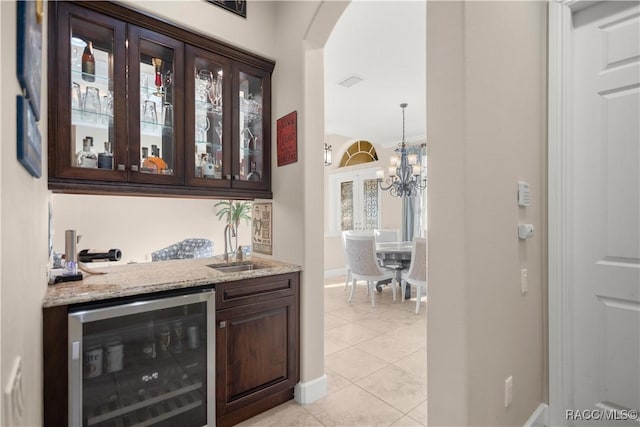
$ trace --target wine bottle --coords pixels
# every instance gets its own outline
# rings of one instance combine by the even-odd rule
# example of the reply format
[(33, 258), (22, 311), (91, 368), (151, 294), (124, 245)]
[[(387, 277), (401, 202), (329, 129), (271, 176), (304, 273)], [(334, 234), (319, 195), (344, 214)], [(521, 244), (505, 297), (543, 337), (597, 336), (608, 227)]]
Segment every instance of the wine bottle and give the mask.
[(99, 261), (119, 261), (122, 256), (121, 249), (111, 249), (107, 251), (103, 250), (89, 249), (82, 249), (78, 254), (78, 261), (85, 263)]
[(82, 79), (89, 82), (95, 82), (95, 60), (93, 52), (92, 42), (89, 42), (85, 47), (82, 56)]

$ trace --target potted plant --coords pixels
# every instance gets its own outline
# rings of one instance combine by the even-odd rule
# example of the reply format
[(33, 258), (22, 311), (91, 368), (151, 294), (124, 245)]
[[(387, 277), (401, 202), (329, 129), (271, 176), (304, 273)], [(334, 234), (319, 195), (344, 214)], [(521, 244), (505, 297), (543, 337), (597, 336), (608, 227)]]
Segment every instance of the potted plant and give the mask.
[[(225, 220), (226, 224), (230, 225), (231, 235), (229, 238), (229, 246), (231, 251), (235, 251), (238, 246), (238, 227), (241, 220), (245, 220), (246, 225), (251, 221), (251, 202), (247, 201), (243, 201), (225, 200), (226, 201), (221, 201), (215, 204), (215, 207), (218, 208), (216, 214), (219, 220)], [(232, 244), (231, 237), (235, 237), (235, 248)], [(227, 239), (226, 234), (223, 238)]]

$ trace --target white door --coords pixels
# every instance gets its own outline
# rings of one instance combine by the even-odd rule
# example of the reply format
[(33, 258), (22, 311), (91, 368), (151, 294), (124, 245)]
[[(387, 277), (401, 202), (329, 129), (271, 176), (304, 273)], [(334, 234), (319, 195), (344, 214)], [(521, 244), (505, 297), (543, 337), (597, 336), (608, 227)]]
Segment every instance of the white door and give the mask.
[(381, 209), (380, 205), (381, 195), (376, 176), (376, 167), (354, 171), (350, 171), (332, 174), (329, 178), (329, 201), (328, 212), (330, 233), (336, 234), (342, 231), (351, 230), (373, 230), (381, 227)]
[(572, 327), (573, 366), (573, 410), (596, 410), (579, 414), (574, 425), (640, 425), (634, 421), (601, 420), (597, 423), (580, 419), (600, 416), (599, 410), (621, 410), (618, 415), (623, 416), (625, 410), (640, 410), (640, 89), (640, 4), (636, 2), (601, 2), (573, 13), (573, 124), (572, 187), (568, 197), (576, 218), (572, 226), (574, 258), (569, 261), (573, 277), (571, 302), (573, 306)]

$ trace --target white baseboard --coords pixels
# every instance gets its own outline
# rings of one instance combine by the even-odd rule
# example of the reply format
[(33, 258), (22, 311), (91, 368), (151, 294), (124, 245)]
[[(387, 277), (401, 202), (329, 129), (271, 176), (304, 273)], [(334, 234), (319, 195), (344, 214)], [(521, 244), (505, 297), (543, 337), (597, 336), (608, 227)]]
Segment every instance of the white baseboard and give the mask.
[(346, 274), (346, 268), (341, 268), (339, 269), (325, 270), (324, 273), (324, 278), (328, 278), (340, 276), (345, 276)]
[(300, 382), (294, 387), (294, 397), (296, 402), (300, 404), (308, 404), (320, 399), (327, 395), (327, 376), (325, 374), (320, 377), (304, 383)]
[(542, 402), (529, 418), (523, 427), (546, 427), (549, 425), (548, 410), (548, 405)]

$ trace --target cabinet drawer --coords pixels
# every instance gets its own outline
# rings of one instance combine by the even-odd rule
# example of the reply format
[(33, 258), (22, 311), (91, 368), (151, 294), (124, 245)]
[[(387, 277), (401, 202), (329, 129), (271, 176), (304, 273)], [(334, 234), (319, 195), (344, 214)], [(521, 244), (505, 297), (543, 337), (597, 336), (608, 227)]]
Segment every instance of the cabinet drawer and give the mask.
[(281, 275), (264, 277), (224, 283), (216, 285), (216, 308), (221, 309), (284, 297), (291, 295), (297, 294), (299, 283), (299, 275), (295, 273)]

